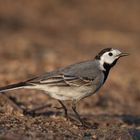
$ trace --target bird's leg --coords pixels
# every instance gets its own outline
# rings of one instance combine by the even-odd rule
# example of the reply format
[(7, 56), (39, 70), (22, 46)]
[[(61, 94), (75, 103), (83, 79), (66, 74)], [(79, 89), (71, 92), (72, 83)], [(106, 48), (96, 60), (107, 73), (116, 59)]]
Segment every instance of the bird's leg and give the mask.
[(72, 103), (72, 109), (76, 115), (77, 118), (80, 122), (84, 128), (89, 128), (96, 129), (97, 127), (97, 125), (92, 126), (91, 124), (84, 121), (80, 116), (76, 109), (76, 105), (77, 101), (75, 100), (73, 100)]
[(79, 114), (76, 109), (76, 105), (77, 101), (75, 100), (73, 100), (72, 103), (72, 109), (74, 112), (77, 118), (83, 126), (84, 125), (85, 125), (84, 121), (82, 120)]
[(66, 106), (64, 105), (62, 101), (58, 100), (58, 101), (61, 105), (64, 111), (64, 114), (67, 119), (68, 119), (68, 115)]

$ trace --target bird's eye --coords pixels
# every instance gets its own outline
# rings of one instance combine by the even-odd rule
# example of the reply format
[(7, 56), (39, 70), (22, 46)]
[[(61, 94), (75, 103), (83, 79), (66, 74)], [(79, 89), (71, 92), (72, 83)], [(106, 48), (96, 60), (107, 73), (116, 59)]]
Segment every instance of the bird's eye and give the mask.
[(114, 54), (110, 52), (109, 55), (110, 56), (112, 56)]

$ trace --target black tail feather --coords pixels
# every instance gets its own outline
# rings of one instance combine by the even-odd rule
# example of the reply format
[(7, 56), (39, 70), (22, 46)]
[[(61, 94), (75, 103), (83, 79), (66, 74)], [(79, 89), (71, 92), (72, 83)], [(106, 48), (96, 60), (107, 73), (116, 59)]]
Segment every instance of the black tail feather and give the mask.
[(21, 82), (19, 83), (13, 84), (2, 87), (0, 87), (0, 93), (3, 92), (16, 89), (21, 88), (29, 85), (25, 82)]

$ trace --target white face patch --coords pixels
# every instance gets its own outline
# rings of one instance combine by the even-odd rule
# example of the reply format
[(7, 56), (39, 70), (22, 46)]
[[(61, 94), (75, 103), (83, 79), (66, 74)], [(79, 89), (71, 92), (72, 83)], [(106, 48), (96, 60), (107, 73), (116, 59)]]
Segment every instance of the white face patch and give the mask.
[(100, 61), (99, 59), (100, 65), (102, 70), (105, 70), (103, 66), (104, 63), (111, 64), (109, 65), (113, 64), (114, 61), (119, 58), (119, 55), (123, 52), (120, 52), (120, 51), (116, 49), (112, 49), (111, 51), (106, 52), (101, 56)]

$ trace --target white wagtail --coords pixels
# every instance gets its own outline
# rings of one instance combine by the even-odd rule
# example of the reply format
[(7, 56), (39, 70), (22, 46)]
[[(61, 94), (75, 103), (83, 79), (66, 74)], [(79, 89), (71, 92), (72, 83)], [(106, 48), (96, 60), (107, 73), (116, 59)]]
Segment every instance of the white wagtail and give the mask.
[(76, 103), (82, 99), (92, 95), (93, 94), (100, 89), (100, 88), (105, 82), (108, 76), (110, 70), (116, 63), (118, 59), (124, 56), (128, 56), (128, 53), (124, 53), (116, 49), (111, 48), (107, 48), (102, 50), (97, 54), (93, 60), (84, 61), (82, 62), (67, 66), (68, 67), (61, 68), (57, 70), (50, 72), (44, 74), (28, 80), (14, 84), (13, 84), (3, 87), (0, 88), (0, 92), (5, 92), (11, 90), (24, 88), (27, 89), (36, 89), (45, 91), (47, 95), (58, 100), (62, 107), (63, 107), (66, 118), (68, 116), (67, 111), (67, 109), (63, 103), (64, 100), (71, 100), (72, 102), (72, 109), (76, 115), (77, 119), (84, 125), (84, 122), (76, 110)]

